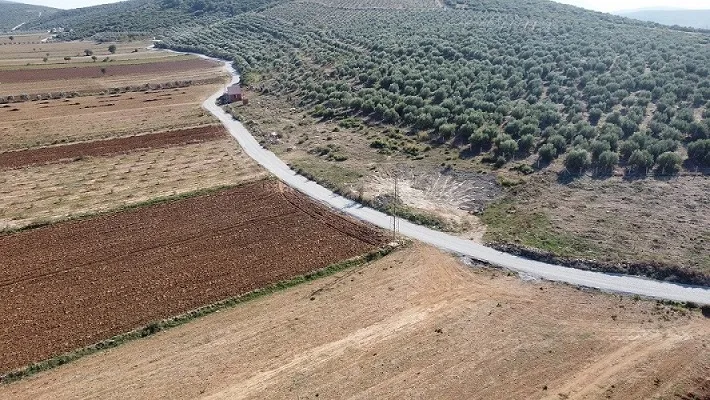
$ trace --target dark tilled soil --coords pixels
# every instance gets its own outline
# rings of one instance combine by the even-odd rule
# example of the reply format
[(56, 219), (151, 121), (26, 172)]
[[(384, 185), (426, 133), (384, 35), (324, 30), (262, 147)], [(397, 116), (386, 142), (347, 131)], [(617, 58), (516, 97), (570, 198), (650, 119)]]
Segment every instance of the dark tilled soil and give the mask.
[[(101, 63), (90, 67), (82, 66), (78, 66), (67, 68), (55, 68), (15, 70), (0, 70), (0, 82), (7, 84), (14, 83), (45, 81), (93, 78), (99, 78), (107, 76), (118, 76), (187, 71), (195, 69), (213, 67), (217, 65), (214, 61), (199, 59), (187, 60), (167, 61), (142, 64), (120, 65), (113, 65)], [(103, 67), (106, 72), (101, 72)]]
[(262, 181), (210, 195), (79, 221), (69, 222), (0, 237), (0, 374), (113, 336), (208, 304), (321, 268), (333, 263), (370, 251), (384, 242), (383, 236), (365, 225), (335, 214), (274, 182)]
[(65, 145), (31, 149), (0, 153), (0, 170), (26, 167), (32, 165), (44, 164), (63, 161), (71, 161), (76, 158), (92, 156), (105, 156), (119, 154), (141, 149), (159, 148), (196, 143), (219, 139), (226, 137), (226, 133), (222, 126), (206, 126), (194, 128), (144, 135), (96, 141), (76, 143)]

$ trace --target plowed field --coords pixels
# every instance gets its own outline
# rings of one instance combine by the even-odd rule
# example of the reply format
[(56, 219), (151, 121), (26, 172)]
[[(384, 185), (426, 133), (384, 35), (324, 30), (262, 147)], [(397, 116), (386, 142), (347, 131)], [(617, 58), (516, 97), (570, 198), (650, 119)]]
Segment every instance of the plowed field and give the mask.
[(214, 194), (81, 221), (70, 222), (0, 237), (0, 373), (93, 343), (123, 332), (288, 278), (367, 252), (384, 242), (381, 235), (364, 225), (337, 215), (276, 183), (262, 181)]
[(138, 64), (108, 65), (98, 65), (90, 67), (82, 67), (35, 69), (7, 70), (0, 70), (0, 82), (5, 84), (12, 83), (46, 81), (73, 79), (77, 79), (100, 78), (106, 76), (141, 75), (142, 74), (156, 74), (187, 71), (204, 68), (212, 68), (220, 64), (212, 61), (201, 59), (193, 59), (191, 60), (167, 61), (162, 62)]
[(708, 399), (710, 395), (710, 321), (696, 312), (543, 282), (524, 281), (493, 270), (465, 267), (453, 257), (427, 247), (417, 245), (398, 251), (378, 261), (227, 309), (153, 336), (101, 352), (13, 384), (0, 385), (0, 398), (17, 400), (132, 399), (206, 400), (271, 399), (305, 400), (338, 399), (510, 399), (587, 400)]
[(144, 135), (96, 141), (77, 143), (73, 144), (0, 153), (0, 169), (18, 168), (31, 165), (44, 164), (61, 161), (70, 161), (78, 157), (115, 155), (140, 149), (161, 148), (177, 145), (193, 144), (227, 137), (224, 128), (220, 126), (204, 126), (195, 128)]

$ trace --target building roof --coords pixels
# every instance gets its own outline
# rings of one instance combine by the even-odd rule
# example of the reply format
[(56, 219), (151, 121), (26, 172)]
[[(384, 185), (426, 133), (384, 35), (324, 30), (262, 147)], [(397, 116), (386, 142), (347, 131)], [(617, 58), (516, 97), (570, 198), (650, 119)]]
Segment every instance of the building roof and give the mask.
[(238, 95), (242, 93), (241, 88), (241, 87), (238, 83), (228, 87), (226, 93), (229, 95)]

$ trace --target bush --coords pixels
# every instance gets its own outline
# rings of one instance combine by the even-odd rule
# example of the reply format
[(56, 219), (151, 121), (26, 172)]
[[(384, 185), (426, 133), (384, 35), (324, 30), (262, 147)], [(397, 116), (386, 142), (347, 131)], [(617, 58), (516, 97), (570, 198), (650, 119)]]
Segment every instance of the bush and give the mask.
[(507, 159), (514, 155), (519, 150), (518, 144), (515, 140), (509, 139), (502, 142), (498, 145), (498, 152), (502, 155)]
[(589, 154), (586, 150), (582, 149), (575, 149), (570, 151), (565, 159), (564, 164), (565, 166), (570, 172), (579, 174), (583, 173), (586, 168), (590, 165), (590, 158)]
[(562, 136), (558, 134), (552, 136), (547, 139), (546, 143), (550, 144), (554, 146), (556, 150), (556, 154), (563, 154), (567, 146), (567, 140)]
[(544, 162), (551, 162), (557, 155), (557, 151), (554, 145), (550, 143), (547, 143), (542, 145), (538, 151), (539, 158)]
[(654, 160), (652, 154), (645, 150), (635, 150), (631, 155), (628, 160), (628, 164), (632, 169), (642, 173), (646, 173), (654, 164)]
[(710, 166), (710, 139), (706, 139), (693, 142), (688, 145), (688, 155), (691, 160), (695, 163), (701, 166)]
[(518, 141), (518, 147), (521, 153), (528, 154), (533, 147), (535, 142), (535, 138), (534, 136), (530, 134), (526, 134), (521, 137)]
[(619, 161), (619, 157), (617, 153), (612, 151), (607, 150), (607, 151), (602, 152), (599, 156), (597, 160), (597, 165), (601, 173), (606, 173), (612, 171)]
[(680, 169), (681, 164), (682, 160), (680, 155), (674, 152), (665, 152), (658, 156), (656, 161), (657, 167), (657, 171), (664, 175), (667, 174), (673, 174), (677, 173)]

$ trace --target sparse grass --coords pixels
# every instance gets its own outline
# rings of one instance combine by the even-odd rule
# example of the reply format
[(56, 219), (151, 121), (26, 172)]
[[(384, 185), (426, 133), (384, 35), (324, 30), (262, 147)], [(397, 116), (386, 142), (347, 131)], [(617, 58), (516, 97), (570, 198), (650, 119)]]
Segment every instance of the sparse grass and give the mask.
[(458, 228), (452, 226), (444, 219), (433, 214), (429, 213), (401, 204), (388, 204), (383, 206), (375, 203), (370, 199), (364, 198), (352, 187), (363, 176), (358, 173), (348, 169), (330, 163), (322, 162), (318, 163), (308, 160), (293, 163), (291, 166), (297, 173), (321, 184), (334, 192), (358, 202), (362, 204), (376, 209), (387, 214), (392, 215), (396, 214), (399, 217), (421, 225), (445, 231), (454, 231)]
[(291, 163), (291, 167), (300, 174), (302, 174), (324, 185), (330, 189), (339, 193), (345, 193), (351, 191), (351, 187), (357, 183), (362, 176), (362, 174), (351, 169), (326, 161), (320, 160), (303, 159)]
[(50, 359), (30, 365), (23, 369), (17, 370), (0, 377), (0, 383), (11, 383), (30, 376), (65, 364), (106, 349), (114, 348), (130, 341), (147, 337), (162, 331), (182, 325), (191, 321), (214, 313), (218, 311), (234, 307), (239, 305), (295, 286), (331, 275), (341, 271), (361, 266), (379, 259), (396, 250), (400, 246), (385, 246), (381, 248), (360, 256), (343, 261), (318, 270), (270, 285), (256, 290), (196, 309), (178, 316), (150, 323), (145, 326), (80, 349), (54, 357)]
[[(145, 133), (165, 131), (212, 124), (217, 120), (201, 108), (202, 100), (218, 89), (219, 85), (210, 84), (185, 88), (160, 90), (160, 93), (124, 93), (109, 99), (109, 95), (101, 96), (89, 96), (67, 100), (63, 99), (48, 101), (45, 106), (37, 102), (28, 102), (16, 104), (20, 111), (11, 113), (0, 108), (0, 151), (10, 151), (19, 149), (135, 135)], [(170, 98), (163, 96), (161, 101), (145, 103), (146, 99), (155, 98), (159, 94), (168, 94)], [(113, 106), (105, 106), (109, 100)]]
[(67, 164), (54, 164), (3, 171), (0, 180), (3, 192), (0, 198), (0, 231), (7, 231), (33, 225), (50, 223), (76, 216), (114, 209), (133, 204), (139, 204), (152, 199), (192, 192), (203, 189), (226, 186), (264, 177), (268, 174), (243, 153), (231, 138), (220, 140), (156, 150), (140, 151), (113, 157), (90, 157)]
[(555, 232), (549, 218), (541, 212), (531, 212), (523, 206), (518, 206), (509, 199), (505, 199), (488, 206), (482, 214), (482, 221), (487, 225), (487, 231), (484, 237), (487, 242), (516, 244), (548, 251), (563, 257), (578, 257), (593, 258), (599, 255), (599, 249), (589, 241), (571, 234), (563, 234)]

